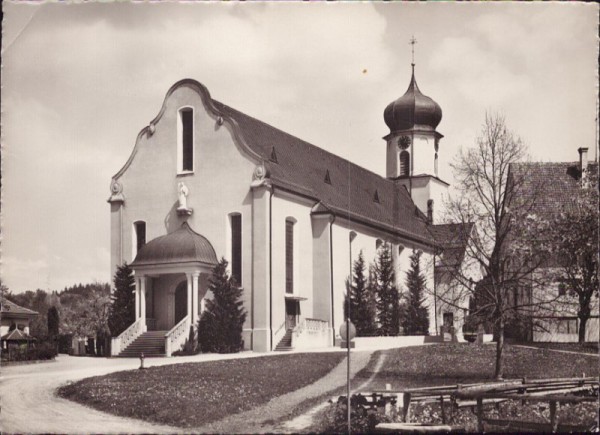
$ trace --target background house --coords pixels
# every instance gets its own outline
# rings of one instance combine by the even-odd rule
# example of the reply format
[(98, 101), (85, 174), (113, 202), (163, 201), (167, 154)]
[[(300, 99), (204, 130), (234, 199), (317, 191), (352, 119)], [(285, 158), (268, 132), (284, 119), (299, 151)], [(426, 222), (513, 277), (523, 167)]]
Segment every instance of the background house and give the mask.
[(1, 307), (0, 312), (0, 335), (2, 342), (2, 349), (6, 349), (11, 344), (19, 345), (27, 343), (34, 340), (29, 334), (29, 329), (30, 323), (38, 314), (37, 312), (20, 306), (6, 299), (2, 298), (0, 302)]
[[(567, 162), (538, 162), (513, 164), (510, 168), (509, 182), (519, 181), (519, 201), (527, 206), (528, 218), (540, 222), (545, 222), (550, 225), (559, 214), (575, 206), (576, 202), (582, 198), (586, 189), (593, 188), (597, 190), (597, 186), (589, 187), (588, 182), (590, 177), (597, 178), (598, 168), (598, 161), (588, 161), (587, 148), (579, 148), (579, 161)], [(541, 303), (533, 313), (527, 313), (528, 321), (526, 325), (521, 324), (511, 330), (510, 334), (513, 338), (537, 341), (578, 342), (579, 321), (576, 314), (579, 306), (577, 296), (569, 293), (564, 285), (556, 276), (564, 260), (549, 246), (543, 254), (543, 259), (539, 268), (534, 272), (529, 287), (515, 289), (515, 303)], [(592, 318), (587, 321), (586, 341), (599, 341), (598, 296), (592, 298)], [(548, 235), (543, 232), (537, 236), (543, 240)], [(543, 301), (553, 301), (544, 305)]]

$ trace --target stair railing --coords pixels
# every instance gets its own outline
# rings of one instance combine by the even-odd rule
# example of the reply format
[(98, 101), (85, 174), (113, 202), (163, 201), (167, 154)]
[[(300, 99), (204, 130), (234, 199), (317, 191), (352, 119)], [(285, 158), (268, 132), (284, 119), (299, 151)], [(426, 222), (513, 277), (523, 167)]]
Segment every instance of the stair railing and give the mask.
[(117, 356), (131, 344), (137, 337), (143, 333), (142, 321), (141, 317), (131, 325), (123, 332), (117, 337), (113, 337), (111, 340), (111, 356)]
[(291, 341), (291, 347), (294, 348), (297, 340), (303, 332), (306, 326), (306, 321), (303, 319), (295, 326), (292, 332)]
[(315, 340), (315, 344), (321, 343), (322, 339), (328, 335), (329, 331), (328, 326), (328, 322), (317, 319), (305, 318), (294, 328), (291, 339), (291, 347), (295, 348), (298, 347), (306, 347), (307, 341), (309, 342)]
[(273, 335), (273, 349), (278, 345), (281, 340), (285, 335), (286, 331), (286, 320), (284, 320), (282, 324), (276, 330)]
[(172, 353), (181, 349), (189, 335), (189, 329), (190, 325), (189, 316), (185, 316), (178, 324), (173, 327), (170, 331), (165, 334), (165, 353), (167, 357), (172, 356)]

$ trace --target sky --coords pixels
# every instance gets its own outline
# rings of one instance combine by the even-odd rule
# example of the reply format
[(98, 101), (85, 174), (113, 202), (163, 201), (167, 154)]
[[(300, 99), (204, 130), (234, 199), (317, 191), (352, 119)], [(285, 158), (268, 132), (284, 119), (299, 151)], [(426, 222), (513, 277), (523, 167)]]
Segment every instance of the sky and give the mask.
[(404, 93), (410, 81), (411, 37), (415, 37), (416, 78), (422, 92), (435, 100), (443, 109), (439, 158), (440, 178), (453, 183), (450, 164), (461, 148), (473, 145), (487, 112), (503, 114), (510, 129), (524, 140), (534, 161), (577, 161), (577, 147), (590, 147), (590, 158), (595, 156), (597, 121), (598, 5), (576, 3), (364, 3), (292, 3), (88, 3), (82, 4), (5, 2), (2, 45), (2, 188), (0, 277), (12, 292), (41, 289), (57, 290), (81, 282), (110, 281), (110, 208), (108, 203), (110, 180), (130, 156), (138, 132), (157, 115), (169, 86), (183, 78), (194, 78), (207, 86), (213, 98), (385, 176), (385, 135), (389, 132), (383, 120), (384, 107)]

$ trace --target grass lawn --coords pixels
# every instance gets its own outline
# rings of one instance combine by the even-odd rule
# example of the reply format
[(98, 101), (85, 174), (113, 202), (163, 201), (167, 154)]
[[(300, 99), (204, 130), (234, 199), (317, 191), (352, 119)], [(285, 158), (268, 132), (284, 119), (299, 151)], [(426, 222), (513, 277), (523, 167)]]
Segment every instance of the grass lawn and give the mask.
[(196, 363), (191, 363), (154, 367), (144, 370), (124, 371), (87, 379), (61, 387), (57, 392), (60, 396), (106, 412), (122, 416), (187, 428), (198, 427), (236, 413), (245, 411), (267, 402), (271, 399), (310, 384), (329, 373), (344, 357), (344, 353), (307, 353)]
[(598, 343), (593, 342), (589, 342), (581, 344), (577, 343), (561, 343), (539, 342), (530, 343), (530, 342), (524, 343), (517, 343), (526, 346), (567, 351), (595, 354), (597, 355), (599, 350), (598, 347)]
[[(385, 383), (390, 383), (394, 389), (483, 382), (492, 380), (495, 366), (495, 344), (479, 346), (472, 344), (458, 344), (446, 343), (425, 346), (409, 347), (382, 351), (386, 356), (383, 366), (368, 388), (375, 389), (385, 388)], [(545, 349), (532, 349), (506, 345), (504, 351), (505, 370), (504, 377), (508, 379), (526, 377), (532, 379), (581, 376), (583, 372), (588, 376), (598, 376), (598, 358), (594, 355), (583, 355), (555, 352)], [(373, 374), (374, 358), (365, 369), (359, 373), (355, 379), (357, 385), (362, 379), (367, 379)]]
[[(375, 375), (364, 391), (383, 389), (388, 382), (395, 391), (412, 388), (492, 381), (495, 367), (495, 344), (484, 345), (443, 343), (425, 346), (408, 347), (381, 351), (374, 354), (366, 368), (359, 372), (352, 382), (355, 386)], [(598, 356), (556, 352), (541, 348), (537, 349), (523, 348), (506, 344), (504, 349), (505, 365), (505, 378), (523, 378), (535, 379), (580, 376), (584, 373), (588, 376), (599, 376)], [(507, 401), (496, 408), (486, 409), (485, 413), (489, 417), (538, 422), (549, 422), (548, 404), (523, 404), (519, 401)], [(560, 423), (576, 425), (588, 429), (598, 418), (596, 402), (577, 405), (562, 405), (558, 414)], [(306, 433), (320, 433), (341, 432), (345, 430), (345, 412), (340, 415), (336, 405), (330, 405), (315, 416), (312, 427)], [(412, 409), (413, 422), (442, 424), (440, 404), (418, 405)], [(449, 408), (449, 423), (460, 426), (469, 432), (477, 431), (477, 420), (469, 407), (455, 411)], [(373, 373), (379, 355), (386, 355), (383, 364), (378, 373)], [(370, 430), (357, 421), (355, 426), (359, 432)], [(338, 394), (346, 394), (341, 389)]]

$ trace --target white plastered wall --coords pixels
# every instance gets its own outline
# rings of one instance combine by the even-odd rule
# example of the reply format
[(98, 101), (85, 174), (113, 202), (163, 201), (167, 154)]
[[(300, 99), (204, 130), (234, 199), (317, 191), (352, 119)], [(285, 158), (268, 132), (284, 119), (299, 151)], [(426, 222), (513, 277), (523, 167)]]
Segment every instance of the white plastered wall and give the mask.
[[(133, 260), (132, 255), (133, 221), (142, 220), (146, 222), (146, 241), (176, 230), (186, 218), (179, 217), (176, 212), (178, 205), (178, 183), (183, 181), (189, 190), (187, 205), (195, 211), (187, 220), (192, 229), (206, 237), (215, 249), (218, 258), (227, 255), (227, 215), (232, 212), (242, 213), (242, 285), (244, 289), (243, 298), (248, 315), (244, 327), (244, 341), (251, 344), (252, 307), (251, 298), (252, 266), (252, 205), (250, 185), (255, 164), (234, 141), (230, 125), (226, 122), (219, 126), (216, 117), (208, 112), (199, 93), (191, 87), (184, 85), (174, 90), (165, 102), (164, 114), (156, 124), (154, 135), (142, 135), (132, 162), (118, 180), (122, 185), (125, 202), (121, 212), (113, 203), (111, 207), (111, 262), (113, 276), (122, 249), (123, 260), (129, 263)], [(186, 105), (194, 108), (194, 173), (185, 175), (177, 175), (177, 126), (178, 110)], [(122, 221), (118, 214), (122, 212)]]
[[(295, 221), (294, 228), (294, 295), (306, 299), (299, 302), (300, 306), (300, 320), (307, 318), (313, 318), (313, 236), (312, 232), (311, 209), (314, 202), (276, 189), (272, 201), (272, 303), (272, 328), (276, 331), (285, 320), (286, 271), (285, 256), (285, 246), (286, 220), (290, 218)], [(278, 343), (273, 343), (274, 347)]]

